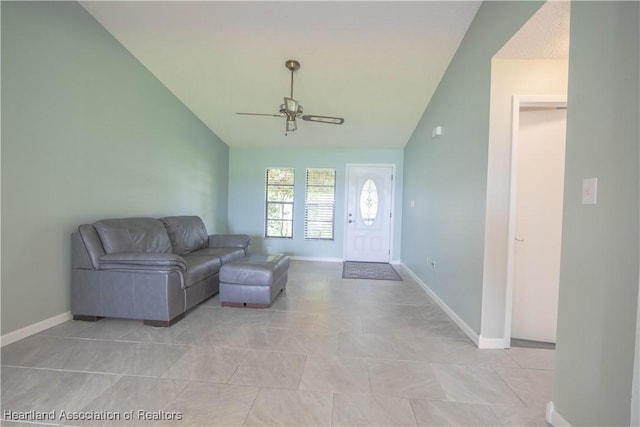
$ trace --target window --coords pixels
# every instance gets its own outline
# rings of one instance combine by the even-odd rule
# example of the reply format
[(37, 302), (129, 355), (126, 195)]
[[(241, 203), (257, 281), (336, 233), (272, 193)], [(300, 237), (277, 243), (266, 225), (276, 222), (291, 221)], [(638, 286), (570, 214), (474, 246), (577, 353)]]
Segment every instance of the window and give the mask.
[(375, 221), (378, 214), (378, 204), (379, 206), (377, 186), (374, 181), (368, 178), (363, 185), (360, 196), (360, 214), (364, 224), (371, 227)]
[(334, 217), (336, 178), (336, 173), (335, 169), (328, 169), (307, 169), (306, 174), (305, 216), (304, 232), (305, 239), (319, 239), (334, 240)]
[(293, 228), (294, 172), (294, 168), (267, 168), (266, 173), (266, 203), (265, 226), (265, 237), (288, 238), (293, 238)]

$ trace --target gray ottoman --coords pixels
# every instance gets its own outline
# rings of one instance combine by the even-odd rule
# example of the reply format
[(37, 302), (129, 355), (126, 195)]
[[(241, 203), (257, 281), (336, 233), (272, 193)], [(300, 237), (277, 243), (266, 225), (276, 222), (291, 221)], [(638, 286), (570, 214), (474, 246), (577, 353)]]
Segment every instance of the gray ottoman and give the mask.
[(235, 307), (268, 308), (279, 293), (285, 289), (288, 276), (289, 260), (287, 256), (279, 254), (268, 255), (264, 254), (249, 255), (235, 261), (225, 264), (221, 267), (219, 275), (220, 281), (220, 299), (222, 307)]

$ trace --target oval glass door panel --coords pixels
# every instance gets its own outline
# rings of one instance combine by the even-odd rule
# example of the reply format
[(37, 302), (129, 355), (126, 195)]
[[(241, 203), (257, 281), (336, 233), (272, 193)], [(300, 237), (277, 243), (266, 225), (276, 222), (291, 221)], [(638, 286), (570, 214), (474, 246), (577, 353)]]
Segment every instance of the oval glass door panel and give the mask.
[(378, 190), (374, 181), (368, 178), (363, 185), (360, 196), (360, 213), (362, 220), (365, 225), (370, 226), (374, 223), (378, 215), (379, 200), (378, 199)]

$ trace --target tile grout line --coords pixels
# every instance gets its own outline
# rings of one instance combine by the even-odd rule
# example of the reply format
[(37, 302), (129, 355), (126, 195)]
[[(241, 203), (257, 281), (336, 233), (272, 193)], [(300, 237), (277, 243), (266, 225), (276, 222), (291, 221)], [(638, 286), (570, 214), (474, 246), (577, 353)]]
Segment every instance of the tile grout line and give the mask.
[[(431, 305), (419, 304), (405, 304), (418, 301), (408, 299), (414, 294), (411, 287), (403, 287), (409, 292), (403, 297), (385, 301), (383, 297), (389, 288), (385, 283), (373, 284), (356, 282), (355, 286), (348, 285), (348, 289), (354, 289), (356, 294), (349, 294), (349, 303), (346, 307), (340, 306), (342, 310), (355, 313), (354, 321), (349, 321), (352, 327), (342, 330), (345, 326), (342, 321), (331, 321), (335, 316), (335, 302), (341, 300), (339, 291), (331, 293), (334, 288), (338, 290), (347, 284), (339, 283), (334, 286), (332, 282), (340, 279), (333, 273), (322, 273), (310, 271), (319, 277), (298, 279), (295, 283), (301, 283), (300, 293), (290, 295), (291, 302), (296, 302), (295, 310), (281, 310), (277, 309), (265, 310), (265, 315), (256, 317), (245, 311), (237, 310), (233, 312), (211, 305), (202, 308), (202, 317), (193, 317), (194, 322), (184, 330), (195, 332), (190, 343), (177, 343), (173, 341), (174, 334), (160, 332), (147, 334), (142, 324), (121, 335), (117, 334), (122, 325), (118, 324), (116, 328), (110, 329), (108, 324), (94, 332), (103, 333), (115, 332), (118, 337), (110, 339), (104, 337), (80, 337), (52, 335), (41, 335), (46, 339), (51, 339), (52, 345), (59, 347), (70, 346), (78, 344), (89, 349), (94, 348), (102, 348), (102, 344), (80, 344), (84, 342), (117, 343), (116, 345), (104, 348), (114, 351), (130, 347), (144, 349), (146, 353), (155, 349), (177, 354), (182, 352), (177, 359), (170, 361), (165, 371), (155, 375), (126, 374), (111, 372), (100, 372), (32, 366), (2, 365), (12, 369), (20, 369), (46, 372), (51, 371), (109, 376), (123, 378), (147, 378), (162, 381), (180, 381), (182, 388), (171, 401), (166, 404), (168, 409), (187, 388), (199, 383), (221, 386), (232, 386), (251, 387), (256, 391), (250, 406), (248, 399), (243, 400), (249, 409), (244, 418), (245, 426), (253, 410), (258, 408), (257, 404), (260, 394), (268, 388), (290, 390), (291, 388), (258, 386), (249, 384), (230, 384), (231, 379), (236, 375), (250, 352), (262, 352), (281, 353), (284, 357), (290, 354), (299, 356), (289, 356), (300, 359), (299, 355), (304, 355), (304, 362), (297, 378), (297, 392), (310, 391), (300, 389), (309, 358), (314, 355), (321, 357), (328, 352), (336, 357), (343, 358), (338, 355), (347, 354), (345, 358), (366, 363), (368, 390), (363, 396), (385, 396), (386, 388), (378, 393), (373, 392), (372, 382), (375, 377), (370, 365), (382, 361), (449, 365), (454, 366), (469, 366), (469, 372), (477, 372), (473, 369), (488, 369), (500, 378), (500, 382), (512, 392), (525, 407), (529, 407), (520, 396), (499, 373), (500, 369), (511, 369), (529, 372), (550, 370), (524, 367), (518, 360), (531, 361), (530, 363), (546, 363), (546, 356), (539, 360), (536, 353), (520, 353), (516, 359), (511, 353), (506, 359), (490, 354), (477, 354), (467, 345), (457, 343), (470, 341), (466, 337), (462, 338), (451, 337), (448, 329), (443, 327), (433, 331), (433, 337), (426, 338), (418, 335), (411, 339), (422, 341), (421, 345), (404, 346), (391, 354), (383, 349), (396, 342), (394, 329), (377, 330), (377, 322), (368, 325), (382, 334), (365, 334), (365, 319), (379, 312), (388, 315), (390, 319), (402, 319), (415, 313), (422, 314), (425, 322), (411, 322), (418, 328), (424, 329), (430, 324), (436, 325), (438, 319), (433, 319), (436, 313), (432, 310)], [(243, 351), (242, 357), (225, 382), (215, 382), (162, 377), (184, 357), (196, 348), (209, 349), (232, 349)], [(264, 338), (271, 335), (263, 333), (249, 334), (255, 328), (263, 330), (263, 323), (260, 319), (266, 319), (286, 326), (272, 328), (308, 337), (304, 347), (286, 346), (289, 351), (281, 351), (278, 346), (265, 344)], [(306, 328), (304, 322), (299, 322), (301, 314), (313, 315), (313, 325), (317, 326), (322, 316), (328, 316), (329, 322), (323, 321), (322, 332), (328, 332), (334, 345), (326, 347), (331, 342), (320, 342), (317, 328)], [(197, 334), (205, 327), (219, 324), (228, 330), (232, 333), (220, 335), (220, 340), (214, 344), (209, 343), (204, 334)], [(343, 419), (342, 412), (344, 408), (335, 406), (339, 394), (332, 391), (330, 418), (331, 425)], [(494, 404), (452, 401), (444, 389), (443, 402), (465, 403), (489, 406), (498, 423), (502, 423)], [(20, 352), (11, 352), (12, 359), (19, 360), (20, 354), (29, 354), (39, 344), (37, 340), (22, 347)], [(405, 398), (409, 401), (415, 423), (420, 407), (414, 400), (438, 401), (442, 399)], [(298, 299), (304, 300), (304, 295), (312, 295), (316, 298), (319, 291), (322, 297), (320, 301), (311, 300), (309, 304), (296, 303)], [(87, 366), (83, 358), (77, 359), (73, 356), (71, 361), (62, 365), (81, 367)], [(126, 366), (117, 366), (112, 363), (92, 363), (90, 367), (99, 369), (111, 366), (126, 368)], [(91, 334), (89, 328), (93, 328), (92, 323), (71, 334)], [(233, 338), (235, 328), (240, 328), (242, 343)], [(433, 345), (436, 350), (427, 352), (417, 352), (425, 346)], [(392, 397), (403, 399), (402, 393), (391, 392)], [(357, 337), (373, 337), (362, 341), (352, 342)], [(450, 360), (451, 350), (461, 354)], [(130, 333), (132, 337), (141, 336), (143, 340), (127, 338)], [(32, 359), (40, 359), (40, 353), (34, 353)], [(27, 373), (21, 374), (16, 372), (18, 379), (23, 375), (36, 375)], [(150, 337), (153, 341), (144, 341), (144, 337)], [(380, 326), (385, 326), (384, 317), (381, 321)], [(221, 312), (223, 319), (216, 319)], [(168, 342), (157, 341), (164, 339), (172, 340)], [(255, 369), (261, 370), (260, 363)], [(424, 316), (433, 312), (434, 316)], [(217, 339), (218, 335), (210, 336), (206, 335)], [(237, 346), (245, 342), (246, 346)], [(440, 384), (439, 380), (434, 374), (436, 381)], [(245, 338), (256, 338), (250, 341)], [(445, 343), (456, 343), (451, 346)], [(314, 282), (320, 285), (314, 287)], [(113, 384), (107, 390), (114, 388)], [(125, 343), (121, 347), (118, 343)], [(46, 378), (43, 373), (41, 378)]]
[(246, 414), (242, 424), (244, 426), (246, 426), (248, 421), (249, 417), (251, 414), (258, 398), (262, 392), (263, 388), (265, 387), (257, 387), (257, 391), (255, 396)]

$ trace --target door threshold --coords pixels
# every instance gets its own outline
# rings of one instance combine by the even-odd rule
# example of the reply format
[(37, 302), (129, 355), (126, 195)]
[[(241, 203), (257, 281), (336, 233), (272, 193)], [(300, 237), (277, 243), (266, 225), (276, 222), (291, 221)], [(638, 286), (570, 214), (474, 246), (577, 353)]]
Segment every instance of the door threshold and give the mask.
[(522, 339), (511, 338), (510, 343), (511, 343), (511, 347), (532, 348), (547, 349), (551, 349), (555, 350), (557, 344), (548, 342), (537, 341)]

